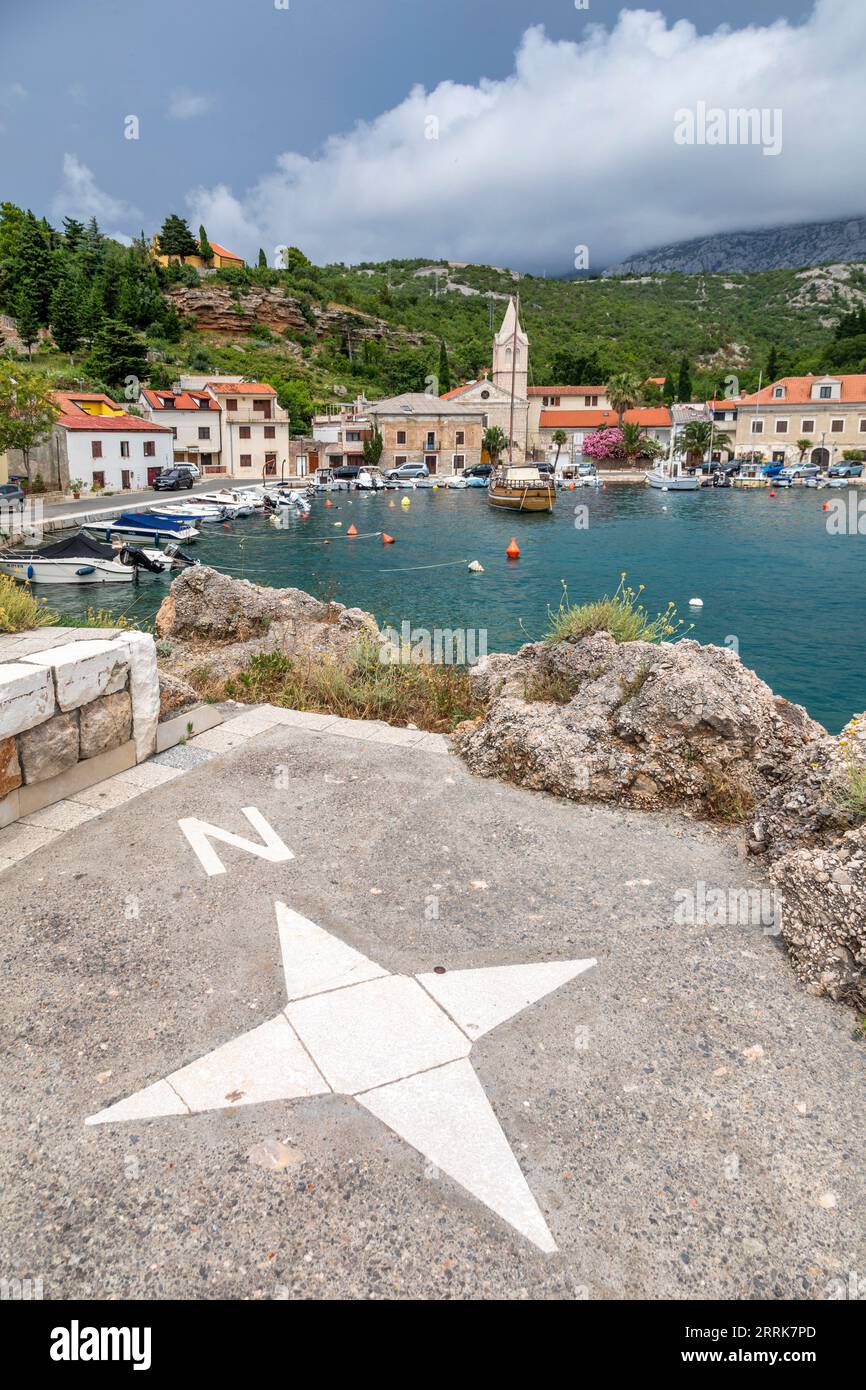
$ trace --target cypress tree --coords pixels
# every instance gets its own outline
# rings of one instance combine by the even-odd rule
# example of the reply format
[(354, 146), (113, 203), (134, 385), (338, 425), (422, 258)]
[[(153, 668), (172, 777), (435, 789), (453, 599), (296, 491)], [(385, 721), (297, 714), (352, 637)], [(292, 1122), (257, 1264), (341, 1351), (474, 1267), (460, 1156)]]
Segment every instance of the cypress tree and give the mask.
[(439, 363), (438, 367), (439, 389), (440, 394), (445, 394), (451, 390), (451, 382), (450, 369), (446, 345), (444, 338), (440, 340)]
[(677, 398), (680, 403), (687, 403), (691, 400), (692, 390), (692, 383), (688, 358), (684, 355), (681, 360), (679, 371), (677, 386)]

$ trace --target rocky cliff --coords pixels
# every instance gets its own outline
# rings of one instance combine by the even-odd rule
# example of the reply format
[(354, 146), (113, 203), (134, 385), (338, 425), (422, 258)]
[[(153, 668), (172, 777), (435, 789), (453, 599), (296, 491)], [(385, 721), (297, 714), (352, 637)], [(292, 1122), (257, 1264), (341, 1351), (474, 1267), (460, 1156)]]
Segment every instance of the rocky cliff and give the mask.
[(347, 337), (358, 343), (366, 339), (418, 344), (423, 340), (417, 335), (399, 332), (383, 320), (342, 305), (329, 304), (326, 309), (313, 304), (309, 319), (302, 311), (300, 302), (277, 287), (253, 287), (239, 291), (227, 286), (206, 283), (196, 287), (175, 287), (169, 291), (169, 296), (180, 316), (201, 331), (228, 334), (250, 334), (256, 326), (263, 325), (273, 332), (290, 336), (313, 334), (318, 340), (331, 336)]
[(667, 245), (630, 257), (604, 271), (605, 276), (639, 273), (666, 272), (694, 273), (704, 271), (763, 271), (773, 269), (812, 266), (828, 262), (840, 263), (866, 260), (866, 216), (849, 219), (712, 235)]

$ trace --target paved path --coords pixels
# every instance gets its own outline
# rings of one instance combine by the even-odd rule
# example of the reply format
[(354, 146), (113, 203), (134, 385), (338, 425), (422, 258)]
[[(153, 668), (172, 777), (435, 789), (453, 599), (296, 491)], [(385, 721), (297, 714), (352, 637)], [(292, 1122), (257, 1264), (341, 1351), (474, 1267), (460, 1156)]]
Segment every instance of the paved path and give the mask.
[[(801, 991), (776, 940), (755, 928), (676, 925), (676, 895), (699, 884), (743, 889), (750, 882), (731, 838), (676, 818), (580, 808), (469, 775), (440, 739), (268, 709), (246, 715), (148, 764), (180, 774), (91, 818), (11, 867), (0, 877), (4, 1030), (1, 1269), (4, 1277), (43, 1277), (45, 1297), (823, 1298), (830, 1280), (866, 1273), (863, 1233), (863, 1048), (854, 1039), (851, 1013)], [(198, 820), (268, 850), (269, 860), (202, 831)]]

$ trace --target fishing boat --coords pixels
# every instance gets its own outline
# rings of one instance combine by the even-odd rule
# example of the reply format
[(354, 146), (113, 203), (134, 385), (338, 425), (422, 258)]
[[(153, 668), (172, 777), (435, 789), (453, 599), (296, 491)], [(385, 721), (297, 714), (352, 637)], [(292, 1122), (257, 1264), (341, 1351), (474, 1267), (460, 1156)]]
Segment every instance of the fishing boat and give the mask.
[(97, 530), (108, 536), (112, 534), (146, 536), (181, 542), (191, 543), (197, 540), (200, 533), (188, 520), (175, 518), (150, 512), (122, 512), (116, 520), (107, 520), (103, 523), (89, 525), (89, 530)]
[(551, 476), (541, 473), (534, 464), (509, 464), (494, 470), (490, 477), (487, 496), (488, 502), (495, 507), (521, 512), (551, 512), (555, 506), (556, 492)]
[(132, 583), (138, 579), (140, 570), (156, 574), (167, 572), (172, 566), (172, 558), (163, 556), (159, 551), (139, 549), (128, 545), (111, 546), (101, 543), (82, 531), (36, 550), (24, 551), (7, 551), (0, 553), (0, 572), (20, 581), (43, 585), (52, 584), (75, 584)]

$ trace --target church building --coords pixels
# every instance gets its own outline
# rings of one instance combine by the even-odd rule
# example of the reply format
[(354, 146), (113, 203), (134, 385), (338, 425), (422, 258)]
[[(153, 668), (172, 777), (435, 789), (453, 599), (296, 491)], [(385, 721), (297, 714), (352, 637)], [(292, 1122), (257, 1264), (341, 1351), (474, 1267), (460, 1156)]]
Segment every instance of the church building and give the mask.
[(468, 411), (479, 411), (483, 416), (483, 428), (500, 427), (507, 440), (511, 416), (512, 382), (514, 389), (514, 407), (513, 420), (514, 442), (513, 452), (515, 461), (526, 459), (528, 435), (528, 392), (529, 340), (519, 321), (516, 301), (511, 297), (502, 326), (493, 341), (493, 379), (486, 376), (446, 393), (442, 399), (458, 403)]

